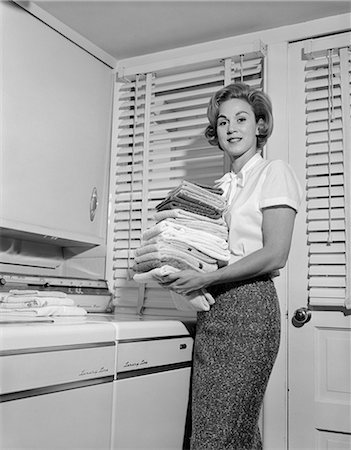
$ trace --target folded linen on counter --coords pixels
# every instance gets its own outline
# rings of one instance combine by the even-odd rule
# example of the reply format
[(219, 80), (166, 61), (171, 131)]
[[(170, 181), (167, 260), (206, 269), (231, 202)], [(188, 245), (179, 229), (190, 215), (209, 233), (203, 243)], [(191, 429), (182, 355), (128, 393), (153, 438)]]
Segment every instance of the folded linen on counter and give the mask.
[(12, 294), (4, 296), (0, 305), (8, 304), (9, 305), (18, 305), (22, 304), (22, 307), (29, 307), (34, 306), (32, 307), (51, 306), (74, 306), (75, 304), (73, 300), (67, 297), (64, 298), (60, 297), (46, 297), (42, 296), (42, 297), (35, 295), (34, 296), (30, 295), (10, 295)]
[(50, 299), (45, 300), (45, 298), (33, 298), (32, 300), (20, 301), (9, 301), (3, 300), (5, 301), (0, 302), (0, 307), (8, 309), (26, 308), (52, 306), (75, 306), (74, 300), (68, 299), (59, 299), (61, 301), (57, 302), (58, 299)]
[(47, 290), (43, 291), (33, 290), (20, 290), (16, 289), (18, 290), (9, 290), (9, 294), (14, 295), (26, 296), (47, 297), (64, 298), (68, 295), (64, 292), (58, 291), (51, 291)]
[(201, 261), (188, 253), (178, 250), (177, 250), (170, 247), (166, 250), (161, 250), (154, 252), (141, 255), (134, 258), (134, 263), (141, 263), (157, 259), (161, 261), (165, 261), (166, 259), (171, 257), (182, 260), (194, 268), (208, 272), (214, 271), (218, 268), (217, 264), (214, 259), (212, 263), (208, 263), (204, 261)]
[(0, 314), (24, 316), (34, 316), (38, 317), (55, 316), (83, 316), (87, 315), (87, 311), (84, 308), (75, 306), (43, 306), (45, 307), (31, 308), (7, 309), (0, 307)]
[[(211, 294), (204, 290), (199, 290), (185, 296), (178, 294), (171, 290), (170, 291), (170, 295), (175, 307), (179, 310), (184, 311), (209, 311), (211, 305), (215, 302)], [(158, 268), (156, 268), (144, 273), (138, 273), (133, 276), (134, 280), (139, 283), (146, 283), (152, 281), (162, 281), (163, 277), (169, 274), (178, 272), (181, 270), (168, 265), (165, 265)]]

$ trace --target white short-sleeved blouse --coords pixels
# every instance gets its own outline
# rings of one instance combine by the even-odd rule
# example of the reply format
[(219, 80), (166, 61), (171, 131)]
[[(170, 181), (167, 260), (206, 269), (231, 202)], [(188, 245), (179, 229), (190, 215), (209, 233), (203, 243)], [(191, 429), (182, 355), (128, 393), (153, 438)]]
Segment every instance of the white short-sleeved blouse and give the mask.
[(267, 207), (282, 205), (289, 206), (297, 211), (302, 197), (302, 189), (293, 170), (286, 162), (279, 160), (264, 160), (260, 154), (256, 153), (244, 166), (239, 173), (227, 172), (216, 184), (223, 189), (228, 202), (228, 208), (224, 216), (229, 228), (229, 248), (231, 252), (230, 264), (263, 247), (262, 225), (263, 215), (262, 210)]

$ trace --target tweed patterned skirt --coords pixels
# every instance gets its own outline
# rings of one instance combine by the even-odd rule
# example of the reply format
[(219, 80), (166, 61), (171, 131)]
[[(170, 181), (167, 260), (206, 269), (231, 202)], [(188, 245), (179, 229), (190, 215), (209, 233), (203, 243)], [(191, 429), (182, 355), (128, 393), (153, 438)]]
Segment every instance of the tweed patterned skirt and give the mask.
[(278, 299), (272, 279), (266, 276), (240, 283), (229, 283), (209, 288), (216, 301), (209, 312), (198, 313), (194, 352), (194, 364), (192, 386), (192, 429), (191, 450), (262, 449), (258, 420), (265, 391), (279, 349), (280, 333), (280, 313)]

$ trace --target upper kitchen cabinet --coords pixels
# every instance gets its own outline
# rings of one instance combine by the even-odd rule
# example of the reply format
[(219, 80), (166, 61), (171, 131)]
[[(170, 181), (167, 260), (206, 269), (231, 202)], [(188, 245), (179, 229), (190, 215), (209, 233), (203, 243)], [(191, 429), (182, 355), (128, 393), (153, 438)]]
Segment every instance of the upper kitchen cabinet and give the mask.
[(81, 244), (98, 245), (105, 241), (107, 215), (110, 131), (113, 77), (111, 68), (67, 38), (17, 5), (11, 2), (2, 2), (2, 65), (1, 184), (0, 224), (2, 234), (47, 240), (63, 245)]

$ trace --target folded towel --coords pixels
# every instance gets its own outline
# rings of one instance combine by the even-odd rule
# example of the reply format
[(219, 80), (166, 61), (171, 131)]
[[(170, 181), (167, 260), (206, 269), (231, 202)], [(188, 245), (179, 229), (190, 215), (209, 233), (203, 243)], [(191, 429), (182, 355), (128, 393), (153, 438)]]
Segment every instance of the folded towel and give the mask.
[(219, 246), (221, 248), (225, 249), (229, 246), (226, 241), (205, 231), (197, 230), (196, 231), (188, 227), (182, 225), (176, 224), (178, 222), (165, 219), (145, 231), (142, 236), (143, 242), (150, 239), (165, 231), (172, 233), (177, 233), (177, 237), (186, 237), (190, 236), (197, 241)]
[(157, 258), (143, 262), (138, 263), (134, 263), (133, 270), (138, 273), (147, 272), (152, 269), (160, 267), (164, 265), (169, 265), (181, 269), (181, 270), (192, 269), (196, 270), (203, 273), (203, 270), (199, 269), (198, 265), (194, 266), (191, 265), (187, 262), (182, 259), (177, 258), (173, 257), (166, 257), (161, 260)]
[(143, 242), (142, 246), (138, 250), (135, 250), (135, 255), (139, 254), (148, 253), (143, 251), (144, 247), (147, 250), (152, 248), (151, 245), (163, 245), (165, 251), (169, 248), (176, 248), (194, 256), (200, 261), (210, 263), (215, 263), (222, 266), (227, 265), (230, 257), (229, 249), (222, 249), (210, 244), (197, 241), (195, 239), (187, 237), (179, 236), (174, 233), (162, 232), (161, 234), (149, 240)]
[(171, 240), (167, 241), (160, 238), (155, 238), (150, 241), (146, 241), (142, 246), (136, 249), (134, 253), (136, 257), (149, 253), (153, 253), (155, 252), (162, 251), (165, 253), (170, 250), (178, 250), (186, 253), (199, 260), (199, 261), (206, 262), (211, 264), (216, 263), (215, 259), (198, 250), (194, 247), (187, 243), (177, 240)]
[(67, 297), (66, 298), (54, 297), (42, 297), (26, 295), (22, 296), (14, 295), (7, 295), (2, 299), (1, 306), (9, 308), (19, 306), (17, 305), (22, 305), (22, 307), (32, 307), (55, 306), (74, 306), (75, 304), (73, 300)]
[(228, 226), (222, 226), (212, 223), (206, 221), (194, 220), (190, 219), (172, 218), (165, 219), (170, 223), (175, 223), (180, 226), (184, 226), (192, 229), (204, 231), (222, 239), (227, 240), (228, 238)]
[(10, 303), (0, 302), (0, 308), (5, 309), (17, 309), (26, 308), (37, 307), (41, 305), (38, 305), (34, 302), (29, 301), (27, 302), (22, 302)]
[(205, 311), (210, 311), (210, 306), (214, 303), (214, 299), (210, 293), (201, 293), (199, 294), (195, 293), (185, 296), (178, 294), (171, 290), (170, 292), (171, 299), (176, 309), (182, 311), (194, 311), (198, 312)]
[(0, 314), (24, 316), (35, 316), (39, 317), (48, 316), (82, 316), (87, 314), (87, 312), (84, 308), (80, 307), (72, 306), (45, 306), (47, 307), (29, 308), (10, 309), (0, 308)]
[(205, 190), (208, 192), (218, 195), (223, 195), (223, 190), (221, 187), (215, 186), (211, 186), (199, 183), (194, 183), (187, 180), (182, 180), (181, 185), (186, 186), (191, 186), (195, 189), (198, 189)]
[(194, 230), (188, 227), (180, 226), (173, 222), (169, 222), (167, 218), (147, 230), (143, 234), (143, 245), (155, 243), (155, 240), (161, 240), (169, 243), (170, 241), (174, 240), (188, 244), (193, 247), (216, 260), (228, 264), (230, 257), (230, 253), (227, 241), (223, 239), (201, 230)]
[(174, 199), (168, 199), (164, 201), (155, 207), (159, 211), (163, 210), (176, 209), (180, 208), (184, 210), (208, 217), (216, 219), (222, 217), (222, 211), (214, 209), (208, 206), (197, 201), (193, 201), (188, 198), (178, 198)]
[(164, 204), (170, 202), (175, 201), (182, 201), (191, 205), (197, 205), (205, 210), (209, 210), (209, 212), (218, 212), (223, 213), (224, 209), (224, 202), (222, 198), (220, 197), (217, 198), (221, 201), (217, 202), (216, 201), (212, 202), (208, 199), (185, 190), (181, 190), (174, 195), (166, 197), (164, 201), (155, 206), (157, 210), (162, 210)]
[(196, 221), (207, 222), (220, 225), (226, 226), (226, 223), (222, 216), (221, 218), (215, 219), (201, 215), (188, 211), (181, 209), (175, 209), (158, 211), (153, 216), (156, 222), (169, 218), (183, 219), (187, 219)]
[(196, 192), (191, 188), (183, 186), (177, 189), (173, 194), (168, 196), (168, 199), (182, 199), (187, 200), (193, 202), (197, 202), (204, 206), (212, 208), (219, 211), (224, 211), (225, 202), (224, 198), (218, 195), (214, 195), (207, 192), (203, 193), (204, 192)]
[(184, 180), (180, 185), (168, 193), (167, 197), (155, 207), (159, 211), (177, 208), (212, 218), (220, 218), (225, 210), (226, 208), (226, 201), (219, 193), (215, 193), (203, 188), (199, 185)]
[[(182, 296), (171, 290), (170, 294), (175, 307), (179, 310), (186, 311), (207, 311), (210, 309), (210, 305), (214, 304), (214, 300), (211, 294), (204, 290), (198, 290), (186, 296)], [(162, 281), (163, 277), (171, 273), (179, 272), (181, 270), (169, 265), (165, 265), (158, 268), (153, 269), (148, 272), (140, 274), (134, 274), (133, 279), (139, 283), (146, 283), (154, 280), (158, 281)]]
[(32, 296), (34, 295), (38, 297), (54, 297), (63, 298), (67, 296), (68, 295), (64, 292), (58, 291), (51, 291), (47, 290), (43, 291), (33, 290), (11, 290), (10, 289), (9, 294), (23, 296)]
[(158, 251), (151, 253), (146, 253), (142, 255), (138, 256), (134, 258), (135, 263), (140, 263), (152, 260), (158, 259), (161, 261), (171, 257), (176, 258), (185, 262), (194, 268), (207, 272), (216, 271), (218, 267), (215, 260), (211, 263), (199, 260), (188, 253), (175, 249), (170, 246), (168, 249), (164, 250), (162, 249)]
[(225, 203), (225, 199), (222, 197), (223, 191), (221, 188), (215, 187), (211, 187), (203, 185), (193, 183), (186, 180), (183, 180), (178, 186), (170, 191), (167, 195), (166, 199), (170, 198), (174, 198), (180, 195), (186, 194), (187, 196), (192, 198), (195, 200), (197, 199), (204, 202), (208, 205), (216, 207), (217, 206), (221, 208)]

